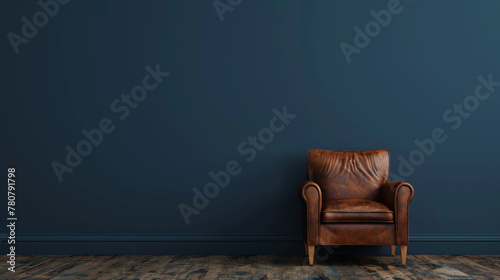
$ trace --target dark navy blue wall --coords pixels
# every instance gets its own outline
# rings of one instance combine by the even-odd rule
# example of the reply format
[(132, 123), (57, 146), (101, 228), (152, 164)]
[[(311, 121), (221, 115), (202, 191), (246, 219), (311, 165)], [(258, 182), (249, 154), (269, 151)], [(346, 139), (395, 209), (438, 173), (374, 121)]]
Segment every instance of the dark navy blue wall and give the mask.
[[(18, 238), (27, 242), (18, 249), (31, 253), (64, 252), (60, 244), (73, 243), (73, 253), (106, 251), (101, 244), (109, 244), (111, 252), (179, 252), (184, 245), (193, 253), (210, 252), (211, 244), (223, 244), (212, 252), (245, 253), (223, 241), (247, 243), (248, 252), (301, 252), (302, 206), (297, 194), (297, 184), (306, 178), (305, 152), (311, 148), (338, 150), (388, 149), (391, 153), (392, 176), (406, 179), (416, 188), (410, 216), (411, 252), (441, 253), (434, 242), (452, 242), (456, 253), (472, 253), (476, 244), (485, 244), (490, 253), (500, 253), (499, 157), (500, 53), (500, 3), (496, 1), (385, 1), (289, 1), (277, 0), (216, 2), (199, 1), (68, 1), (30, 39), (23, 35), (23, 16), (31, 22), (41, 7), (36, 1), (8, 1), (0, 3), (1, 56), (0, 149), (1, 168), (16, 167)], [(208, 173), (224, 170), (230, 160), (237, 161), (241, 170), (198, 214), (191, 215), (187, 226), (178, 205), (193, 206), (194, 187), (200, 190), (212, 180)], [(54, 162), (66, 165), (67, 146), (76, 149), (79, 142), (86, 139), (81, 131), (96, 129), (104, 118), (114, 130), (103, 135), (102, 142), (59, 180), (53, 166)], [(295, 116), (254, 158), (238, 150), (239, 144), (258, 134), (283, 107)], [(120, 97), (143, 83), (147, 66), (171, 73), (127, 114), (110, 105), (125, 106)], [(369, 12), (392, 9), (391, 20), (383, 27), (372, 26), (369, 42), (353, 28), (364, 29), (375, 17)], [(419, 152), (415, 141), (430, 138), (437, 127), (444, 135), (433, 151)], [(477, 77), (493, 80), (488, 86)], [(341, 49), (353, 52), (346, 58)], [(20, 43), (11, 32), (25, 39)], [(463, 104), (463, 113), (453, 104)], [(477, 86), (481, 98), (474, 97)]]

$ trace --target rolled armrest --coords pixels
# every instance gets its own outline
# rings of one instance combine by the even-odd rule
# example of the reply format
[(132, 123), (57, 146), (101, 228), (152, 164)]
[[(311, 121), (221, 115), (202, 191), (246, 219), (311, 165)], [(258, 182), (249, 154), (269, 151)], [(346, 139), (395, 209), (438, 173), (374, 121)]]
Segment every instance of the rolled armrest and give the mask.
[(319, 203), (320, 209), (321, 207), (322, 195), (320, 187), (315, 183), (311, 181), (303, 181), (299, 186), (299, 192), (300, 196), (306, 203), (310, 202), (319, 201), (320, 205)]
[(382, 186), (380, 196), (380, 200), (393, 211), (398, 208), (398, 204), (409, 204), (413, 198), (414, 190), (410, 184), (406, 182), (396, 181), (391, 182), (387, 182)]
[(393, 211), (395, 216), (396, 240), (396, 245), (408, 245), (409, 231), (409, 206), (414, 194), (414, 189), (410, 184), (405, 182), (396, 181), (394, 182), (387, 182), (381, 187), (380, 200)]
[(305, 181), (307, 182), (302, 182), (299, 186), (299, 194), (301, 198), (305, 201), (306, 205), (306, 241), (308, 246), (319, 245), (319, 237), (320, 215), (321, 210), (322, 206), (322, 195), (320, 187), (316, 183), (309, 181)]

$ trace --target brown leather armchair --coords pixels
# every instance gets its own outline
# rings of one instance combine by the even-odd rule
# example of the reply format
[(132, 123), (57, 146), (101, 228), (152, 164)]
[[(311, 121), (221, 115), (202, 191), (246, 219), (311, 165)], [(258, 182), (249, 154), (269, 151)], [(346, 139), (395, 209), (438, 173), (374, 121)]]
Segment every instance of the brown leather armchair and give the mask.
[(391, 254), (395, 254), (396, 245), (400, 246), (402, 264), (406, 264), (406, 256), (408, 243), (409, 205), (413, 197), (414, 192), (413, 188), (409, 183), (401, 182), (388, 182), (390, 160), (388, 150), (356, 151), (331, 151), (312, 149), (307, 153), (307, 162), (309, 181), (302, 182), (299, 188), (300, 195), (306, 204), (305, 227), (305, 236), (306, 252), (309, 256), (309, 264), (313, 266), (315, 245), (391, 245)]

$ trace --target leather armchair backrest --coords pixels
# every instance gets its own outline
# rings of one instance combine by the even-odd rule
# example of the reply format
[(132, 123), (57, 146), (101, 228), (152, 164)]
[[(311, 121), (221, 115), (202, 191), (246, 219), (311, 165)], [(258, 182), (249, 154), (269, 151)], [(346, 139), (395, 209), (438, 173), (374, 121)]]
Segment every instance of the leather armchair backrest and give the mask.
[(390, 162), (389, 157), (389, 152), (385, 150), (357, 151), (331, 151), (312, 149), (308, 151), (307, 159), (309, 180), (316, 183), (320, 186), (324, 203), (332, 200), (353, 198), (379, 201), (379, 189), (388, 179)]

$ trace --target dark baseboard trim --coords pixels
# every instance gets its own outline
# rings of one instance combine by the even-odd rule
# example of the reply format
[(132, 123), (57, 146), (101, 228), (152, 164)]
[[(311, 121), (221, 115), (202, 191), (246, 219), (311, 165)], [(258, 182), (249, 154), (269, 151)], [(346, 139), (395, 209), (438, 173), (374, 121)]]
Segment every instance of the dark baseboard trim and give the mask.
[(298, 242), (304, 239), (300, 236), (265, 235), (255, 236), (233, 235), (226, 236), (222, 235), (42, 235), (23, 235), (25, 236), (20, 236), (16, 239), (26, 242), (38, 242), (42, 241), (59, 242), (130, 242)]
[[(283, 235), (230, 235), (226, 236), (222, 235), (24, 235), (17, 237), (17, 240), (24, 242), (115, 242), (303, 242), (303, 236)], [(426, 235), (419, 234), (415, 235), (410, 235), (409, 239), (410, 243), (419, 242), (500, 242), (500, 235)]]
[(500, 235), (409, 235), (410, 242), (500, 242)]
[[(23, 235), (16, 238), (16, 254), (23, 254), (241, 254), (245, 255), (264, 254), (292, 254), (297, 255), (304, 254), (303, 237), (292, 235), (227, 236), (179, 235)], [(408, 254), (500, 254), (500, 235), (411, 235), (408, 250)], [(333, 248), (333, 254), (362, 254), (385, 255), (389, 252), (388, 246), (341, 246)], [(7, 242), (0, 242), (1, 251), (7, 250), (8, 246)]]

